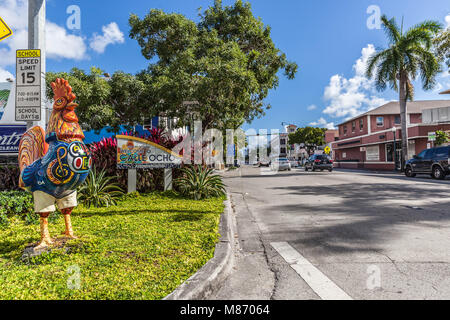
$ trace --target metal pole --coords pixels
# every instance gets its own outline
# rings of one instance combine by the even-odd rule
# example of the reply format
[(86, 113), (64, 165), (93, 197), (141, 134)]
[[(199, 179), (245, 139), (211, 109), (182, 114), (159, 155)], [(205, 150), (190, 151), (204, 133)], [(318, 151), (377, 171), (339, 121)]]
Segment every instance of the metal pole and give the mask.
[(397, 171), (397, 158), (396, 151), (397, 153), (396, 144), (396, 131), (392, 132), (394, 133), (394, 171)]
[(128, 194), (136, 192), (137, 188), (137, 170), (135, 169), (128, 169), (128, 182), (127, 189)]
[(172, 179), (173, 179), (172, 173), (172, 169), (170, 168), (166, 169), (164, 169), (164, 191), (169, 191), (173, 189), (173, 183)]
[(46, 129), (47, 118), (46, 97), (45, 72), (46, 74), (46, 45), (45, 41), (46, 33), (45, 35), (46, 13), (46, 0), (28, 0), (28, 49), (40, 49), (41, 51), (41, 121), (35, 122), (27, 122), (27, 128), (38, 125)]

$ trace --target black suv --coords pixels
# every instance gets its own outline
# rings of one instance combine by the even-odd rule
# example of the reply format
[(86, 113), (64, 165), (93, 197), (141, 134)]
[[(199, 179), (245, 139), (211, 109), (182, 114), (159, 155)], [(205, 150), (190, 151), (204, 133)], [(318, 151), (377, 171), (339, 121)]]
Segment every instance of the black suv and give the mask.
[(333, 170), (333, 162), (330, 157), (324, 154), (325, 155), (314, 155), (312, 156), (306, 161), (305, 166), (305, 171), (307, 171), (310, 169), (313, 171), (319, 170), (324, 171), (322, 170), (327, 170), (330, 172), (334, 171)]
[(445, 147), (440, 147), (429, 149), (423, 151), (412, 159), (407, 161), (405, 165), (405, 175), (409, 177), (414, 177), (418, 173), (424, 173), (431, 174), (432, 177), (436, 179), (445, 179), (446, 175), (450, 175), (450, 145)]

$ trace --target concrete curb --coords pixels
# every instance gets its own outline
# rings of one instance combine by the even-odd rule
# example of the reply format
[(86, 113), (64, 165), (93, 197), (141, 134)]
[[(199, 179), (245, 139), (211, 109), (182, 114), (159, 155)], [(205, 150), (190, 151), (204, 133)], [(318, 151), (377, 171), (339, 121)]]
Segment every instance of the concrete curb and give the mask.
[(229, 193), (227, 193), (227, 200), (224, 201), (225, 207), (224, 212), (221, 216), (219, 231), (221, 235), (221, 239), (216, 245), (214, 257), (210, 260), (198, 271), (170, 294), (162, 300), (204, 300), (214, 291), (220, 287), (231, 272), (234, 262), (234, 232), (236, 229), (233, 222), (231, 202)]

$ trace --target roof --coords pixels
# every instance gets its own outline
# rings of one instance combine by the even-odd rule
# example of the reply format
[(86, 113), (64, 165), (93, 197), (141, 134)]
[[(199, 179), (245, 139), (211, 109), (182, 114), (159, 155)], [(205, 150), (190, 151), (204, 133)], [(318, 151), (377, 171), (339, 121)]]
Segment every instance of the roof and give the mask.
[[(425, 100), (421, 101), (407, 101), (407, 114), (421, 114), (422, 110), (429, 109), (445, 107), (450, 107), (450, 100)], [(393, 101), (374, 109), (347, 120), (339, 124), (340, 125), (347, 123), (363, 116), (372, 115), (395, 115), (400, 114), (400, 106), (398, 101)]]

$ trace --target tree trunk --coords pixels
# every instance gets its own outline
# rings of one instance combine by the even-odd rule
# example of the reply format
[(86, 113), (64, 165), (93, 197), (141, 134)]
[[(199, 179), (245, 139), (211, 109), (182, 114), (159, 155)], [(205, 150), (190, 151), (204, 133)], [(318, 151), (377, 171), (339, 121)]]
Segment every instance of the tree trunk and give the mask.
[(399, 96), (400, 112), (402, 132), (402, 157), (401, 166), (402, 172), (404, 168), (404, 164), (408, 157), (408, 142), (407, 119), (407, 90), (406, 92), (407, 78), (403, 73), (400, 77), (399, 90)]

